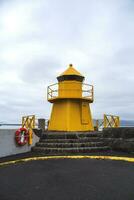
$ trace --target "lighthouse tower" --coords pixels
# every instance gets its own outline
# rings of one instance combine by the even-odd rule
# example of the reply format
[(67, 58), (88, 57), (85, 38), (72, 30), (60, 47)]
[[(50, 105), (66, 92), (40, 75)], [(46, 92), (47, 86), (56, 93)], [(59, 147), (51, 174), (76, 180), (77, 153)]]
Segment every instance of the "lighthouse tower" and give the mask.
[(92, 131), (94, 130), (91, 112), (90, 109), (90, 103), (93, 103), (93, 86), (88, 84), (84, 84), (84, 76), (83, 76), (74, 68), (72, 64), (70, 64), (67, 70), (57, 77), (58, 83), (48, 86), (48, 101), (53, 104), (51, 115), (48, 128), (49, 131), (83, 131)]

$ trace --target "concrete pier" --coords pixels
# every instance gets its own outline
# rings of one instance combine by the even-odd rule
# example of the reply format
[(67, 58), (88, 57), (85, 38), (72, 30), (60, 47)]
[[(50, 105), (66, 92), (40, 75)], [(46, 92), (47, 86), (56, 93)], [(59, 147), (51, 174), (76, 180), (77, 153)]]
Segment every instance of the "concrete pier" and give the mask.
[(16, 129), (0, 129), (0, 157), (2, 157), (18, 154), (27, 152), (31, 151), (31, 147), (35, 145), (35, 143), (39, 141), (39, 139), (34, 133), (33, 136), (33, 144), (29, 146), (28, 144), (27, 144), (23, 146), (18, 146), (15, 141), (15, 135)]

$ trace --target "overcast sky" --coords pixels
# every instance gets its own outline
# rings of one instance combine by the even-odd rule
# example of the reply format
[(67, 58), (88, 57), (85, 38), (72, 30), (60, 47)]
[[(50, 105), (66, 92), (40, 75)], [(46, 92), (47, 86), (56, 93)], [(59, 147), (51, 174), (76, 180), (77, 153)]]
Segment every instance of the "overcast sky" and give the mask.
[(67, 68), (68, 64), (71, 63), (86, 77), (85, 82), (89, 83), (94, 85), (95, 93), (95, 101), (91, 107), (94, 118), (102, 118), (103, 113), (120, 115), (122, 119), (134, 119), (134, 0), (0, 0), (0, 122), (16, 122), (21, 121), (21, 115), (34, 114), (38, 117), (50, 118), (51, 105), (46, 98), (47, 85), (57, 82), (56, 77)]

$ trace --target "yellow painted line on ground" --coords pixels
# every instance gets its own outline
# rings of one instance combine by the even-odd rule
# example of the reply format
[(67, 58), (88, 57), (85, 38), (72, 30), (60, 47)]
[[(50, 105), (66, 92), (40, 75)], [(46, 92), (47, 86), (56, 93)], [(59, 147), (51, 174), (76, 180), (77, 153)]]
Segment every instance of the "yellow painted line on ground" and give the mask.
[(14, 164), (22, 162), (35, 161), (42, 160), (46, 160), (61, 159), (91, 159), (106, 160), (122, 161), (130, 162), (134, 162), (134, 157), (126, 157), (110, 156), (82, 156), (78, 155), (76, 156), (52, 156), (36, 157), (24, 158), (22, 159), (14, 160), (0, 163), (0, 166), (4, 166), (12, 164)]

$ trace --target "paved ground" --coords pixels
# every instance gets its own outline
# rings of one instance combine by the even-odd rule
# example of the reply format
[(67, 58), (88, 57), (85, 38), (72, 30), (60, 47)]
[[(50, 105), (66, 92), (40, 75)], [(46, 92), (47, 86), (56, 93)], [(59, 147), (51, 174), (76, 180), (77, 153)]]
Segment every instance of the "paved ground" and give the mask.
[(82, 160), (74, 160), (66, 159), (64, 160), (54, 160), (36, 161), (32, 161), (25, 163), (20, 163), (12, 165), (0, 167), (0, 200), (64, 200), (128, 200), (134, 200), (134, 163), (130, 163), (121, 161), (97, 160), (84, 159)]

